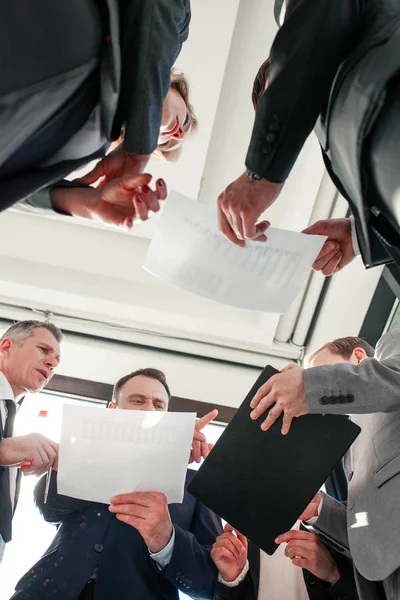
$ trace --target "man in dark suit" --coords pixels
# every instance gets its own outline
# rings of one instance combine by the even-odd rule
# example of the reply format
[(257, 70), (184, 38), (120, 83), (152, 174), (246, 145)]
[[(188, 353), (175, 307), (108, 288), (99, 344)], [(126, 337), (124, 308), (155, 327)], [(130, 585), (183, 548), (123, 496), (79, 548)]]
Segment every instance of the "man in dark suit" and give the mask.
[[(354, 216), (358, 241), (365, 266), (372, 266), (394, 260), (400, 263), (400, 211), (398, 197), (400, 182), (399, 121), (400, 91), (400, 9), (398, 0), (275, 0), (275, 16), (281, 27), (273, 43), (270, 56), (271, 62), (268, 84), (257, 105), (255, 122), (246, 161), (247, 172), (230, 185), (218, 198), (220, 229), (234, 243), (243, 246), (246, 239), (265, 240), (266, 222), (257, 223), (260, 216), (277, 198), (307, 137), (314, 127), (320, 141), (326, 166), (335, 185), (348, 201)], [(337, 245), (337, 266), (341, 266), (340, 238), (337, 233), (331, 237)]]
[[(163, 103), (169, 90), (171, 69), (187, 37), (190, 18), (190, 0), (71, 0), (54, 3), (50, 0), (23, 0), (17, 6), (10, 3), (0, 8), (2, 79), (0, 86), (0, 129), (2, 140), (0, 151), (0, 210), (34, 194), (39, 194), (40, 205), (64, 206), (67, 193), (71, 197), (71, 187), (87, 188), (83, 183), (70, 184), (62, 178), (95, 159), (103, 157), (111, 141), (118, 140), (123, 129), (124, 144), (106, 158), (103, 169), (109, 181), (122, 179), (133, 195), (137, 188), (148, 184), (150, 179), (132, 183), (132, 176), (142, 173), (159, 140)], [(171, 125), (170, 137), (182, 135), (183, 124), (179, 121), (179, 131)], [(155, 192), (156, 198), (166, 196), (162, 181)], [(83, 206), (89, 202), (81, 190), (79, 201)]]
[(224, 533), (218, 537), (213, 547), (211, 555), (219, 571), (214, 600), (334, 600), (358, 600), (351, 563), (337, 552), (330, 550), (322, 544), (316, 535), (298, 523), (292, 531), (293, 537), (284, 549), (282, 544), (272, 556), (267, 555), (238, 532), (234, 532), (230, 525), (226, 525)]
[[(211, 545), (222, 530), (221, 522), (214, 514), (186, 492), (182, 504), (167, 505), (166, 497), (158, 492), (124, 494), (111, 499), (111, 506), (75, 499), (57, 494), (56, 477), (53, 472), (46, 504), (44, 500), (45, 484), (44, 477), (35, 488), (35, 500), (45, 519), (59, 525), (55, 538), (44, 555), (17, 584), (13, 600), (45, 600), (56, 597), (60, 600), (92, 599), (97, 600), (129, 600), (133, 597), (143, 600), (178, 600), (178, 590), (197, 598), (212, 598), (217, 573), (210, 556)], [(164, 374), (156, 369), (143, 369), (123, 377), (115, 386), (110, 408), (167, 411), (170, 394)], [(196, 471), (188, 470), (186, 482), (190, 482)]]
[(58, 444), (37, 432), (22, 436), (13, 436), (15, 416), (26, 392), (35, 393), (41, 391), (51, 378), (59, 362), (62, 332), (52, 324), (35, 321), (20, 321), (10, 326), (0, 338), (0, 563), (5, 550), (5, 545), (12, 539), (12, 520), (18, 500), (21, 473), (41, 475), (49, 469), (58, 459)]

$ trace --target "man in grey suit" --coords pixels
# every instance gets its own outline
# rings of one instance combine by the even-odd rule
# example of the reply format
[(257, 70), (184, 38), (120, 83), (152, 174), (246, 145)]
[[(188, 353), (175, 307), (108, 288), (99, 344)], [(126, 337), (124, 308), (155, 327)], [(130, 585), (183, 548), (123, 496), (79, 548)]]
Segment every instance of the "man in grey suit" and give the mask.
[[(260, 388), (252, 403), (252, 418), (256, 418), (267, 409), (272, 407), (262, 427), (267, 430), (283, 411), (282, 433), (288, 433), (292, 419), (308, 413), (341, 414), (352, 413), (352, 418), (363, 430), (345, 457), (345, 468), (349, 483), (347, 508), (327, 495), (315, 499), (303, 518), (315, 518), (314, 527), (323, 534), (325, 540), (340, 546), (344, 552), (350, 553), (356, 569), (356, 579), (360, 597), (364, 599), (387, 598), (391, 600), (400, 598), (400, 352), (400, 332), (395, 331), (386, 334), (379, 340), (375, 352), (365, 341), (358, 338), (342, 338), (324, 345), (310, 356), (308, 370), (291, 364)], [(289, 533), (281, 536), (280, 543), (288, 540)]]

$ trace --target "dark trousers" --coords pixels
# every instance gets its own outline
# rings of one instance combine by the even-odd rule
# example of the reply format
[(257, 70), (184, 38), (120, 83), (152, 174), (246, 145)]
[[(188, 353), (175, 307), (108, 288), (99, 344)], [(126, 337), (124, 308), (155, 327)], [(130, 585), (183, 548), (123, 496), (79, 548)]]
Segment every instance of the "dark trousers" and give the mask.
[(95, 580), (91, 580), (87, 582), (87, 583), (80, 594), (77, 600), (93, 600), (94, 596), (95, 586)]
[(16, 2), (2, 2), (0, 8), (0, 47), (1, 67), (0, 90), (0, 178), (7, 177), (39, 165), (49, 158), (71, 138), (84, 124), (99, 99), (99, 92), (97, 88), (97, 98), (90, 98), (91, 107), (85, 98), (69, 110), (70, 105), (87, 85), (87, 77), (95, 77), (95, 63), (100, 51), (103, 36), (101, 20), (93, 0), (20, 0)]

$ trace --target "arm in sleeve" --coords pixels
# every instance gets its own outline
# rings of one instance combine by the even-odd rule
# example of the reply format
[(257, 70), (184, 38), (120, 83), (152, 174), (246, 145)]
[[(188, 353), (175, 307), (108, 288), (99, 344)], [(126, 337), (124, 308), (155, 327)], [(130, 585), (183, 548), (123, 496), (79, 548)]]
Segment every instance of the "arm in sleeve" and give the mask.
[(41, 215), (50, 215), (55, 213), (70, 216), (66, 213), (58, 210), (53, 206), (51, 199), (51, 192), (55, 187), (70, 188), (78, 187), (80, 188), (89, 186), (85, 184), (72, 182), (67, 180), (61, 180), (55, 184), (41, 189), (35, 193), (14, 205), (14, 209), (20, 212)]
[(175, 539), (173, 551), (170, 561), (164, 572), (164, 576), (182, 592), (189, 595), (193, 598), (201, 598), (207, 600), (212, 600), (218, 572), (210, 556), (210, 552), (215, 539), (223, 532), (222, 524), (219, 518), (202, 504), (197, 501), (191, 529), (187, 531), (175, 524)]
[(121, 128), (125, 126), (124, 139), (124, 147), (128, 152), (141, 155), (151, 154), (157, 146), (161, 123), (163, 102), (170, 86), (170, 71), (181, 49), (182, 44), (187, 38), (190, 19), (190, 0), (125, 0), (120, 2), (121, 10), (121, 52), (122, 70), (120, 100), (115, 121), (113, 134), (118, 136)]
[(55, 524), (59, 524), (67, 517), (78, 511), (84, 510), (90, 504), (86, 501), (77, 499), (62, 495), (57, 493), (57, 475), (55, 471), (52, 471), (48, 495), (46, 504), (44, 501), (44, 495), (46, 484), (46, 475), (42, 476), (34, 488), (34, 501), (45, 521)]
[[(385, 334), (378, 343), (374, 358), (366, 358), (357, 365), (344, 363), (311, 368), (304, 370), (304, 378), (305, 390), (310, 413), (337, 414), (364, 414), (379, 412), (392, 412), (400, 409), (400, 331), (394, 331)], [(330, 398), (336, 399), (333, 403)]]
[(328, 597), (337, 600), (341, 600), (345, 598), (348, 600), (358, 600), (358, 595), (354, 577), (354, 570), (352, 561), (337, 552), (332, 552), (332, 555), (336, 563), (340, 577), (337, 583), (328, 587)]
[(327, 105), (332, 84), (338, 69), (354, 45), (358, 36), (359, 16), (359, 0), (287, 0), (285, 18), (282, 26), (278, 32), (271, 48), (271, 68), (268, 87), (258, 102), (255, 122), (246, 161), (247, 168), (258, 175), (272, 182), (282, 183), (288, 176), (308, 136), (314, 127), (318, 117)]
[(252, 598), (256, 600), (254, 593), (254, 586), (251, 577), (250, 572), (247, 573), (245, 577), (238, 585), (234, 586), (230, 586), (224, 585), (219, 579), (217, 582), (215, 587), (214, 600), (249, 600)]
[(345, 505), (339, 502), (330, 496), (324, 493), (320, 512), (318, 517), (312, 520), (312, 526), (322, 542), (334, 551), (340, 553), (348, 558), (351, 558), (349, 544), (347, 526), (347, 509)]

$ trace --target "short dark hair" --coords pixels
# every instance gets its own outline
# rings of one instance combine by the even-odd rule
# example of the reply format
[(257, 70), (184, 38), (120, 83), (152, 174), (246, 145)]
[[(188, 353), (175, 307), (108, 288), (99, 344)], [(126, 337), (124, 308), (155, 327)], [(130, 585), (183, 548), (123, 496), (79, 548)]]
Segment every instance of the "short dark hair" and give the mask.
[(359, 337), (348, 336), (343, 338), (338, 338), (323, 345), (307, 357), (307, 362), (309, 365), (317, 355), (324, 350), (327, 350), (346, 359), (349, 359), (356, 348), (360, 348), (363, 349), (368, 357), (373, 357), (375, 352), (373, 347), (363, 339)]
[(9, 337), (19, 343), (23, 342), (27, 338), (33, 335), (33, 332), (37, 329), (47, 329), (54, 337), (58, 343), (62, 343), (63, 335), (60, 329), (50, 322), (43, 322), (35, 320), (26, 320), (22, 321), (19, 321), (10, 326), (3, 334), (0, 339), (0, 341)]
[(114, 387), (113, 391), (112, 400), (116, 406), (118, 405), (120, 392), (122, 388), (127, 382), (136, 377), (141, 376), (153, 379), (159, 381), (164, 387), (166, 391), (168, 396), (168, 400), (172, 399), (169, 387), (167, 383), (166, 377), (164, 373), (160, 370), (153, 368), (143, 368), (135, 371), (125, 376), (118, 380)]
[(266, 83), (269, 77), (271, 66), (271, 62), (269, 56), (263, 63), (260, 67), (254, 80), (253, 84), (252, 97), (252, 102), (255, 110), (260, 98), (264, 92)]

